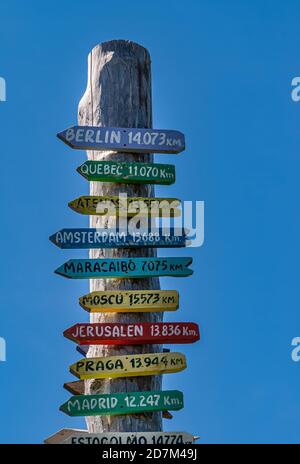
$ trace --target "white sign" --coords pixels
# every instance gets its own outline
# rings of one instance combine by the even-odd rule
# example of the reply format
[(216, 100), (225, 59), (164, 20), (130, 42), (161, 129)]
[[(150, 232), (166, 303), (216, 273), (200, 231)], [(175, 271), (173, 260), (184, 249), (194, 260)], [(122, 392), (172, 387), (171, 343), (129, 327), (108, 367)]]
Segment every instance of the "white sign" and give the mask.
[(45, 440), (45, 444), (96, 444), (100, 445), (127, 444), (166, 444), (170, 445), (191, 444), (199, 438), (185, 432), (134, 432), (130, 433), (118, 432), (114, 432), (98, 434), (91, 434), (84, 430), (68, 429), (63, 429)]

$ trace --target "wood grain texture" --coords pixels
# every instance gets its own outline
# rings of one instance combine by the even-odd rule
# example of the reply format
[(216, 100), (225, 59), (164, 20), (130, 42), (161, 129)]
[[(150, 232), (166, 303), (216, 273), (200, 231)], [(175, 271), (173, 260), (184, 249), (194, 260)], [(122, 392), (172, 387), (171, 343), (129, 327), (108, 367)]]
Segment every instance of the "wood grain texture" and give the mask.
[[(117, 40), (104, 43), (96, 46), (88, 56), (88, 77), (87, 88), (79, 104), (78, 113), (78, 125), (112, 127), (129, 127), (152, 128), (151, 64), (150, 56), (146, 49), (130, 41)], [(162, 412), (147, 413), (143, 419), (139, 416), (95, 416), (86, 418), (89, 433), (105, 432), (158, 431), (162, 429)], [(133, 377), (127, 379), (85, 380), (85, 394), (114, 393), (130, 391), (161, 390), (161, 376)], [(90, 291), (150, 289), (160, 289), (159, 278), (148, 278), (146, 279), (96, 279), (90, 280)], [(146, 184), (129, 184), (90, 182), (90, 195), (118, 195), (121, 191), (132, 197), (154, 197), (154, 186)], [(163, 313), (118, 313), (108, 315), (104, 313), (91, 313), (90, 322), (131, 322), (162, 321)], [(163, 346), (155, 345), (138, 346), (111, 347), (105, 346), (91, 346), (88, 353), (89, 357), (113, 356), (117, 354), (126, 354), (160, 352)], [(153, 162), (153, 155), (143, 154), (118, 153), (107, 151), (87, 151), (88, 160), (108, 160), (126, 162)], [(90, 258), (117, 257), (133, 257), (156, 256), (156, 249), (143, 248), (138, 250), (118, 249), (98, 249), (90, 250)], [(90, 216), (90, 227), (110, 228), (115, 218), (104, 219), (98, 216)]]

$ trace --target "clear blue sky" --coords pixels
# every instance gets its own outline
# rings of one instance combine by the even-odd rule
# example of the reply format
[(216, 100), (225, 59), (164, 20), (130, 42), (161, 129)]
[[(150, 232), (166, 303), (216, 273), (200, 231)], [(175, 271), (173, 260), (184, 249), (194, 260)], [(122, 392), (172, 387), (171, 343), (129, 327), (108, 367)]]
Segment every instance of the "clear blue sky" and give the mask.
[(178, 156), (156, 155), (156, 161), (176, 163), (178, 180), (174, 186), (157, 188), (157, 195), (206, 201), (204, 247), (190, 250), (194, 258), (194, 276), (187, 279), (162, 278), (162, 288), (180, 290), (181, 309), (166, 319), (199, 322), (203, 340), (197, 344), (171, 347), (186, 352), (189, 368), (182, 373), (165, 376), (164, 387), (182, 390), (185, 396), (185, 408), (164, 424), (166, 430), (184, 430), (202, 436), (202, 443), (299, 442), (300, 387), (300, 365), (291, 361), (290, 339), (300, 335), (299, 283), (300, 105), (290, 99), (291, 79), (300, 74), (299, 47), (299, 1), (218, 1), (152, 2), (55, 1), (48, 2), (4, 0), (0, 8), (0, 75), (6, 79), (8, 101), (0, 104), (1, 200), (1, 294), (0, 335), (7, 340), (7, 363), (0, 363), (1, 393), (0, 443), (36, 443), (63, 427), (84, 427), (84, 420), (63, 415), (57, 408), (69, 397), (61, 384), (72, 379), (67, 367), (78, 358), (74, 344), (62, 337), (63, 330), (76, 322), (88, 319), (77, 303), (77, 298), (88, 291), (88, 282), (66, 280), (54, 274), (54, 269), (72, 256), (79, 257), (86, 253), (59, 250), (48, 241), (48, 236), (63, 227), (88, 227), (87, 218), (76, 214), (67, 207), (68, 201), (88, 192), (88, 184), (74, 169), (86, 159), (85, 153), (71, 150), (54, 136), (58, 131), (76, 123), (77, 105), (86, 85), (87, 54), (95, 44), (112, 39), (130, 39), (146, 46), (152, 55), (154, 124), (159, 127), (182, 130), (186, 136), (187, 150)]

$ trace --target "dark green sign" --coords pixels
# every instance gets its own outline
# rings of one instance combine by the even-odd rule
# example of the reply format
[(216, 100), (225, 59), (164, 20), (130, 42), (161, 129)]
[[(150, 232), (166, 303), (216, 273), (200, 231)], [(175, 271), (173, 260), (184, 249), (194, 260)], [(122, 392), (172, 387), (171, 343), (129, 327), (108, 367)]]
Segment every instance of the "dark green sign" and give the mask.
[(178, 410), (183, 409), (183, 396), (182, 392), (173, 390), (167, 391), (154, 391), (134, 392), (110, 394), (88, 395), (77, 395), (72, 397), (60, 407), (60, 410), (71, 416), (115, 415), (132, 414), (153, 411)]
[(132, 162), (99, 161), (87, 161), (77, 168), (78, 172), (89, 181), (113, 182), (126, 183), (136, 183), (159, 184), (169, 185), (175, 183), (175, 166), (168, 164), (138, 163)]

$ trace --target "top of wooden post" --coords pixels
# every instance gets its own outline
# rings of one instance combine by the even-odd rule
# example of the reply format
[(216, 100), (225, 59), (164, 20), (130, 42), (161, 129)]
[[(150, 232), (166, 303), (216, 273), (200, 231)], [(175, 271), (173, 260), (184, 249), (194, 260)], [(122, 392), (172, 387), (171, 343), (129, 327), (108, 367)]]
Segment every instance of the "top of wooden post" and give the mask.
[(88, 125), (110, 127), (123, 127), (152, 128), (151, 61), (149, 52), (142, 46), (131, 41), (121, 40), (113, 40), (96, 45), (88, 55), (88, 76), (87, 87), (79, 105), (79, 125)]
[(134, 49), (135, 53), (141, 52), (139, 53), (144, 53), (149, 56), (148, 57), (150, 60), (150, 54), (148, 50), (143, 46), (131, 40), (118, 39), (116, 40), (112, 40), (100, 43), (94, 46), (90, 53), (91, 53), (95, 50), (100, 47), (101, 48), (103, 52), (115, 51), (121, 53), (119, 54), (124, 53), (125, 50), (129, 50), (131, 54), (132, 50)]

